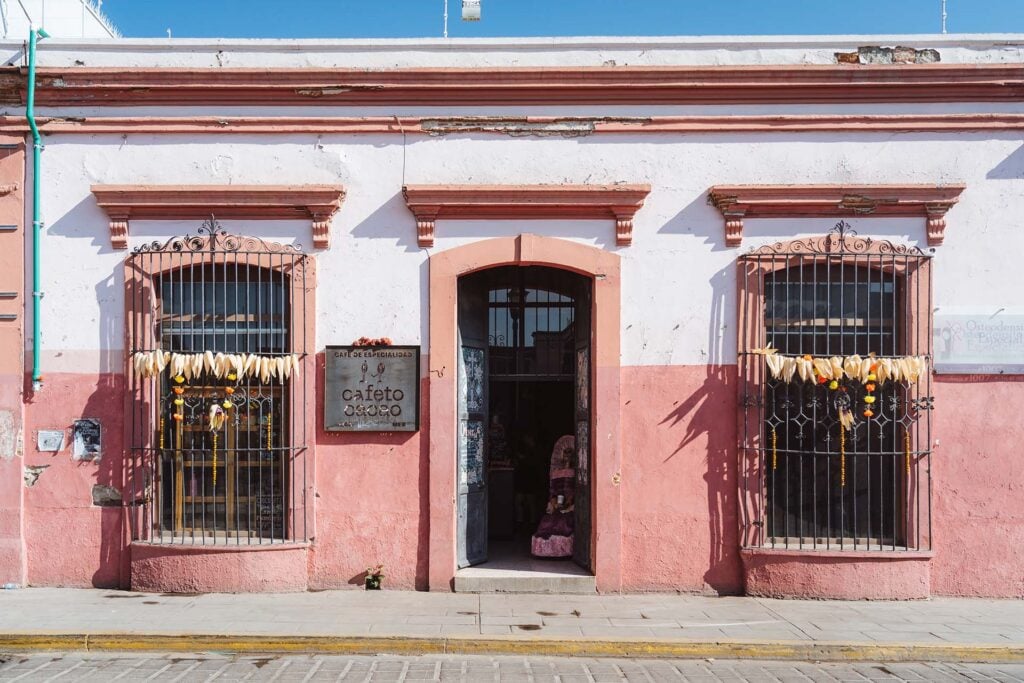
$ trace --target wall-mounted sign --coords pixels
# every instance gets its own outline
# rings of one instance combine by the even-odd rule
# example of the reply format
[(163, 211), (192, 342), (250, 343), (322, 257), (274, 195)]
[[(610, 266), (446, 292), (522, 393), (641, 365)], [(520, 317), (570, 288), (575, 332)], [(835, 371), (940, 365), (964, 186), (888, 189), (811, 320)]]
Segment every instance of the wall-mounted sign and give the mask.
[(73, 421), (72, 457), (77, 460), (95, 460), (101, 456), (101, 427), (99, 419), (85, 419)]
[(385, 346), (377, 347), (327, 346), (325, 357), (325, 396), (324, 423), (326, 431), (417, 431), (419, 427), (420, 346)]
[(936, 372), (952, 374), (1024, 374), (1024, 315), (1019, 311), (1009, 312), (1005, 308), (986, 311), (982, 308), (970, 309), (940, 307), (934, 315), (933, 342)]
[(65, 434), (63, 430), (39, 430), (37, 437), (37, 449), (41, 452), (58, 452), (63, 450)]
[(462, 17), (463, 21), (479, 21), (481, 18), (481, 0), (462, 0)]

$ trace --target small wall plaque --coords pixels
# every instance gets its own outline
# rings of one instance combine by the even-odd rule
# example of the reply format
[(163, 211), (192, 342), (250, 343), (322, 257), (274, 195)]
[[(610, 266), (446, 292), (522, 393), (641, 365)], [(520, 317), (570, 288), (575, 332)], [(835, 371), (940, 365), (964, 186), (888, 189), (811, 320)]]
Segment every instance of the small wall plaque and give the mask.
[(39, 430), (37, 437), (37, 449), (41, 452), (58, 452), (63, 450), (65, 434), (63, 430)]
[(101, 425), (98, 419), (85, 418), (75, 421), (73, 427), (73, 446), (72, 457), (77, 460), (95, 460), (101, 456)]
[(324, 423), (326, 431), (417, 431), (419, 427), (419, 374), (420, 346), (359, 347), (351, 346), (327, 346), (326, 350)]

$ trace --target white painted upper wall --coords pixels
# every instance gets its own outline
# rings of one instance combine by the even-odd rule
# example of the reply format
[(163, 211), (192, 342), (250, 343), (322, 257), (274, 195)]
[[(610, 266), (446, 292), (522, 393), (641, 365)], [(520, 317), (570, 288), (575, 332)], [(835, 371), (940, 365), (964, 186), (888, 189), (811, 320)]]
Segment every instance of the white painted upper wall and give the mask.
[[(631, 135), (562, 139), (471, 135), (409, 139), (404, 151), (401, 136), (251, 136), (49, 135), (42, 177), (46, 237), (42, 248), (44, 340), (48, 370), (120, 369), (123, 341), (123, 251), (112, 251), (106, 219), (88, 189), (93, 183), (340, 183), (349, 193), (331, 228), (331, 249), (318, 252), (317, 346), (348, 343), (361, 336), (389, 336), (397, 343), (428, 345), (427, 255), (476, 240), (529, 232), (593, 244), (622, 256), (622, 364), (627, 365), (734, 363), (736, 355), (735, 258), (759, 244), (829, 231), (835, 219), (748, 220), (741, 249), (725, 247), (722, 216), (705, 202), (708, 186), (725, 183), (967, 183), (960, 203), (949, 212), (945, 244), (935, 250), (935, 306), (999, 307), (1018, 303), (1024, 282), (1018, 254), (1024, 253), (1024, 231), (1019, 230), (1017, 217), (1024, 212), (1024, 145), (1015, 133), (939, 134), (846, 133), (777, 135)], [(653, 185), (646, 205), (636, 214), (633, 246), (615, 247), (613, 221), (438, 221), (436, 246), (429, 250), (416, 246), (415, 223), (400, 194), (403, 183), (607, 183), (621, 181)], [(860, 234), (926, 246), (924, 219), (849, 218)], [(227, 230), (311, 245), (309, 221), (252, 223), (224, 222)], [(131, 224), (130, 246), (195, 231), (197, 222), (136, 221)]]
[[(754, 36), (618, 38), (365, 39), (353, 40), (122, 39), (117, 41), (50, 40), (38, 54), (42, 66), (73, 66), (80, 61), (91, 67), (112, 66), (137, 67), (319, 67), (365, 68), (561, 66), (735, 65), (835, 64), (835, 53), (855, 51), (860, 46), (901, 46), (937, 49), (943, 63), (1024, 63), (1024, 34), (869, 36)], [(0, 42), (0, 55), (15, 56), (21, 48), (20, 42)]]
[(16, 41), (20, 44), (15, 50), (20, 50), (20, 45), (29, 35), (30, 27), (43, 28), (56, 40), (93, 39), (108, 40), (119, 37), (118, 31), (93, 0), (19, 0), (0, 0), (0, 37), (10, 41)]

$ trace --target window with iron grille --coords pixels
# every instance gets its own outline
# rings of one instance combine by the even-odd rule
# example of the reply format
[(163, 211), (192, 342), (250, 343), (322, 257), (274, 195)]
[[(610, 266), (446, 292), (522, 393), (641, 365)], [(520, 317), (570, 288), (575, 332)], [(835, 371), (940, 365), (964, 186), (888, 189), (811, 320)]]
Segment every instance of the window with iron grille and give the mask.
[(126, 269), (131, 377), (131, 450), (129, 480), (134, 490), (133, 539), (160, 543), (246, 544), (306, 540), (306, 319), (314, 313), (307, 309), (309, 258), (294, 248), (225, 233), (212, 219), (195, 235), (142, 246), (127, 258)]
[[(739, 259), (739, 311), (740, 317), (742, 538), (744, 546), (820, 550), (923, 550), (931, 548), (930, 364), (931, 360), (931, 257), (914, 248), (857, 236), (844, 221), (825, 237), (766, 246)], [(925, 371), (891, 379), (879, 367), (911, 368), (914, 361), (926, 365)], [(788, 367), (805, 367), (806, 375), (775, 373), (788, 358)], [(830, 369), (835, 361), (855, 369), (852, 377)]]

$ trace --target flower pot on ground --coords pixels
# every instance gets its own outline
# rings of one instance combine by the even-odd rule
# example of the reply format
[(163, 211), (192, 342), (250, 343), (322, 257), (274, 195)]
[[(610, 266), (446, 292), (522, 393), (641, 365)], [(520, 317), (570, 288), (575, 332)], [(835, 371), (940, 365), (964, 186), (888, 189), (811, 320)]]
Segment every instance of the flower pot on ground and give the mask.
[(365, 583), (365, 590), (381, 590), (382, 579), (384, 578), (383, 569), (383, 565), (379, 565), (375, 567), (371, 567), (366, 570)]

